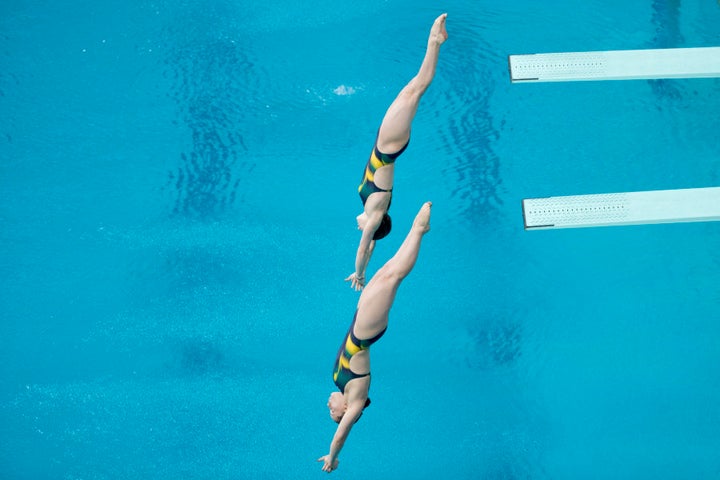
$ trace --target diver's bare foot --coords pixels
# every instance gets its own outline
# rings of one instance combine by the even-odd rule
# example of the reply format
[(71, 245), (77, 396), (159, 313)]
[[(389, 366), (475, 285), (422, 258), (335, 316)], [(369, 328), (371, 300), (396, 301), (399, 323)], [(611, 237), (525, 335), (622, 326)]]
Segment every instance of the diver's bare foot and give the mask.
[(447, 40), (448, 36), (446, 29), (446, 21), (447, 13), (444, 13), (435, 20), (430, 33), (429, 39), (429, 43), (434, 43), (438, 46), (442, 44)]
[(418, 213), (415, 218), (413, 225), (413, 229), (418, 229), (422, 234), (427, 233), (430, 229), (430, 218), (431, 212), (432, 202), (425, 202)]

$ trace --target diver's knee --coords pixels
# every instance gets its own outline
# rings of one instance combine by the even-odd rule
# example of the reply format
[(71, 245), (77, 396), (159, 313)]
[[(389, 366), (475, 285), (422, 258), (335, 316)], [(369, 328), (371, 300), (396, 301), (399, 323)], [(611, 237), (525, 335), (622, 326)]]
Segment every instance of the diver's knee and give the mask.
[(376, 273), (374, 277), (378, 277), (378, 279), (383, 283), (392, 284), (397, 283), (403, 279), (406, 274), (403, 269), (401, 269), (399, 264), (392, 259), (391, 259), (379, 270)]

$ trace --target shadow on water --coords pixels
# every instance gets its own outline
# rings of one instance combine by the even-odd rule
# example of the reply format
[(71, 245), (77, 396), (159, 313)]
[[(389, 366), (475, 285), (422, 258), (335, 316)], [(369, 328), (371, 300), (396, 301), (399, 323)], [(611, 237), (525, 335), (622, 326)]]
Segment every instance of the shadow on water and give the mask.
[(202, 288), (228, 288), (236, 285), (239, 280), (243, 278), (241, 267), (237, 263), (237, 259), (228, 254), (221, 251), (222, 246), (211, 247), (210, 246), (189, 246), (166, 253), (164, 269), (168, 274), (169, 285), (174, 289), (178, 288), (192, 291)]
[(237, 201), (241, 179), (254, 169), (254, 164), (247, 156), (248, 149), (243, 136), (253, 118), (253, 96), (249, 93), (258, 90), (250, 85), (259, 82), (258, 65), (243, 48), (248, 43), (236, 25), (228, 21), (235, 16), (223, 11), (227, 4), (200, 5), (194, 12), (186, 12), (167, 31), (169, 54), (166, 60), (167, 69), (166, 74), (173, 82), (172, 96), (178, 107), (178, 124), (189, 129), (190, 148), (182, 153), (178, 167), (170, 171), (167, 186), (174, 189), (175, 195), (173, 214), (197, 218), (213, 217), (220, 214)]
[(227, 369), (227, 359), (223, 351), (216, 345), (208, 340), (196, 339), (188, 339), (176, 346), (174, 358), (174, 362), (169, 365), (169, 369), (177, 369), (183, 375), (194, 375), (192, 376), (221, 373)]
[(162, 366), (163, 373), (166, 378), (191, 379), (237, 379), (244, 376), (259, 374), (258, 365), (256, 361), (238, 351), (236, 342), (210, 335), (199, 334), (166, 339), (168, 348), (164, 353), (165, 360)]
[[(7, 108), (6, 104), (7, 98), (12, 91), (20, 82), (16, 75), (4, 67), (0, 72), (0, 102), (4, 103), (3, 109)], [(5, 143), (13, 143), (13, 138), (10, 131), (0, 131), (0, 136)], [(8, 65), (10, 62), (10, 55), (8, 51), (0, 52), (0, 62), (4, 65)], [(6, 117), (0, 125), (3, 129), (9, 129), (14, 127), (11, 114), (8, 119)], [(2, 35), (2, 42), (6, 45), (10, 45), (10, 37), (6, 35)]]
[(473, 339), (476, 350), (467, 359), (468, 367), (486, 370), (502, 367), (512, 367), (522, 354), (521, 346), (522, 338), (522, 324), (511, 322), (492, 321), (483, 323), (478, 322), (477, 326), (472, 328), (469, 332)]
[[(680, 28), (680, 20), (681, 0), (654, 0), (652, 3), (652, 11), (651, 22), (655, 29), (655, 34), (650, 43), (649, 48), (677, 48), (683, 45), (685, 41)], [(652, 93), (660, 99), (671, 100), (677, 100), (683, 97), (683, 91), (679, 83), (675, 80), (664, 79), (648, 80)]]

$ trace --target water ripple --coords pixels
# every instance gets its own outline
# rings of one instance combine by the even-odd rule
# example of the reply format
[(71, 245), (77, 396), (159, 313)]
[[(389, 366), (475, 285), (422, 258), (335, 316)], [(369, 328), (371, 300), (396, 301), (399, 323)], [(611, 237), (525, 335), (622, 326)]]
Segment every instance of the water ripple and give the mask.
[[(443, 146), (450, 154), (448, 165), (443, 174), (453, 179), (451, 196), (460, 201), (459, 214), (467, 220), (473, 222), (480, 218), (487, 220), (497, 217), (496, 212), (502, 203), (498, 191), (502, 181), (500, 175), (500, 160), (494, 149), (494, 144), (500, 136), (491, 111), (491, 101), (497, 74), (494, 65), (497, 61), (491, 47), (481, 38), (482, 30), (479, 26), (459, 24), (456, 28), (455, 36), (462, 45), (456, 46), (444, 60), (443, 68), (446, 78), (463, 80), (454, 82), (444, 90), (443, 109), (448, 112), (449, 121), (439, 132)], [(475, 60), (469, 63), (468, 57)]]
[[(231, 24), (224, 22), (222, 12), (211, 11), (192, 16), (192, 26), (184, 22), (177, 22), (167, 29), (168, 45), (172, 47), (166, 61), (166, 74), (173, 82), (171, 94), (179, 109), (179, 121), (188, 129), (191, 142), (189, 149), (181, 154), (179, 166), (170, 172), (168, 183), (175, 191), (174, 214), (195, 217), (206, 217), (219, 214), (237, 200), (242, 175), (253, 169), (254, 164), (246, 153), (249, 149), (244, 139), (253, 115), (262, 107), (254, 94), (265, 76), (250, 52), (245, 51), (243, 46), (247, 43)], [(203, 20), (214, 23), (212, 30), (202, 27)]]

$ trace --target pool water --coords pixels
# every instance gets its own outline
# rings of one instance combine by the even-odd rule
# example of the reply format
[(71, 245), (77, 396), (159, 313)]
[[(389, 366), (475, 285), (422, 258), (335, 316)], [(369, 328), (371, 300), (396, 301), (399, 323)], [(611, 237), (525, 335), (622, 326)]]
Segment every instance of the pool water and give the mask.
[(356, 188), (384, 110), (419, 67), (432, 19), (447, 10), (449, 39), (442, 49), (437, 75), (420, 106), (407, 152), (398, 160), (392, 209), (394, 233), (378, 244), (369, 268), (370, 275), (395, 252), (422, 202), (433, 200), (432, 230), (425, 238), (417, 265), (398, 293), (387, 334), (373, 349), (372, 404), (342, 450), (337, 478), (572, 479), (720, 479), (720, 223), (699, 223), (524, 232), (520, 200), (527, 197), (720, 186), (720, 79), (704, 79), (548, 84), (510, 84), (506, 55), (541, 52), (720, 46), (720, 4), (714, 1), (588, 2), (385, 1), (351, 2), (237, 2), (195, 1), (5, 2), (0, 8), (0, 278), (0, 479), (305, 479), (324, 475), (315, 459), (327, 453), (334, 429), (326, 408), (335, 353), (352, 317), (358, 295), (342, 280), (352, 272), (359, 234), (354, 220), (361, 207)]

